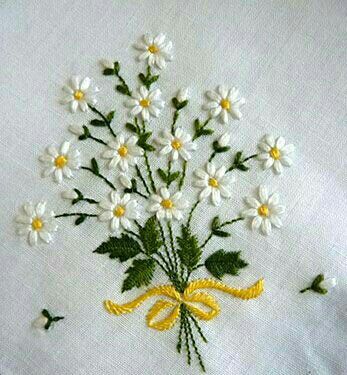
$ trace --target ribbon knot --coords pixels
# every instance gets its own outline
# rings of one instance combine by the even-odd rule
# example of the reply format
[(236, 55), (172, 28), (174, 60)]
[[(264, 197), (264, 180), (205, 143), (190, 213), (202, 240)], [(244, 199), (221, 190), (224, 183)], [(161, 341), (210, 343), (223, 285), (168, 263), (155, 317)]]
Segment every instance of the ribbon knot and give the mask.
[[(238, 298), (246, 300), (256, 298), (263, 292), (264, 286), (264, 280), (260, 279), (253, 285), (246, 289), (232, 288), (220, 282), (210, 279), (199, 279), (188, 284), (184, 292), (180, 293), (171, 285), (163, 285), (152, 288), (132, 301), (121, 305), (108, 300), (104, 301), (105, 309), (112, 314), (119, 315), (131, 312), (138, 307), (148, 299), (154, 296), (163, 296), (169, 299), (161, 299), (157, 300), (147, 313), (146, 319), (147, 325), (151, 328), (161, 331), (171, 329), (174, 325), (179, 317), (182, 303), (197, 318), (201, 320), (211, 320), (219, 314), (220, 310), (220, 306), (213, 296), (205, 292), (195, 291), (201, 289), (215, 289), (226, 293)], [(157, 316), (168, 310), (168, 314), (163, 319), (157, 319)]]

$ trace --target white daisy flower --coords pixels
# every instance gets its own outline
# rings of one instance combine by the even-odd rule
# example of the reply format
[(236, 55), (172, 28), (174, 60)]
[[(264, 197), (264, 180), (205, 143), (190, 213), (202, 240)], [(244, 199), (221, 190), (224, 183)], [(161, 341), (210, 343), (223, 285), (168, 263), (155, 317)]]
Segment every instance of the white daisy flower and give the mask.
[(233, 119), (241, 120), (242, 115), (240, 109), (245, 103), (245, 99), (239, 96), (239, 90), (233, 86), (231, 89), (227, 89), (224, 85), (220, 85), (216, 91), (207, 91), (207, 95), (210, 100), (207, 104), (204, 105), (204, 109), (209, 111), (211, 117), (215, 117), (220, 116), (221, 120), (224, 124), (228, 123), (229, 114)]
[(265, 135), (261, 142), (259, 143), (258, 148), (262, 151), (258, 156), (259, 160), (263, 161), (263, 167), (265, 170), (272, 167), (276, 174), (281, 174), (283, 170), (283, 166), (289, 167), (293, 164), (292, 159), (288, 156), (295, 150), (294, 145), (290, 144), (285, 145), (285, 139), (281, 136), (276, 139), (271, 135)]
[(113, 169), (117, 167), (123, 172), (128, 171), (129, 165), (133, 166), (137, 164), (137, 157), (143, 155), (144, 152), (143, 149), (137, 146), (138, 136), (130, 136), (126, 141), (123, 134), (118, 134), (115, 141), (110, 141), (107, 146), (110, 148), (103, 152), (102, 157), (110, 160), (108, 165), (109, 169)]
[(126, 194), (122, 197), (116, 192), (112, 191), (110, 194), (110, 199), (103, 199), (98, 205), (105, 211), (99, 215), (99, 221), (110, 221), (110, 227), (112, 231), (120, 231), (121, 227), (125, 229), (130, 229), (132, 226), (131, 220), (135, 220), (139, 218), (139, 212), (138, 208), (137, 201), (133, 199), (131, 199), (130, 194)]
[(181, 103), (189, 99), (189, 93), (188, 88), (183, 88), (179, 90), (176, 96), (176, 99)]
[(79, 107), (82, 112), (88, 111), (88, 104), (94, 105), (97, 101), (95, 95), (99, 90), (99, 89), (91, 84), (91, 79), (88, 77), (82, 78), (78, 76), (73, 76), (70, 80), (70, 84), (63, 86), (63, 90), (66, 94), (61, 101), (62, 104), (66, 104), (70, 103), (70, 108), (71, 112), (75, 113)]
[(164, 34), (161, 33), (155, 37), (146, 33), (143, 37), (143, 41), (135, 44), (135, 48), (143, 52), (138, 56), (139, 61), (148, 59), (148, 66), (156, 66), (157, 68), (162, 69), (166, 67), (166, 62), (171, 61), (173, 57), (171, 53), (172, 47), (172, 41), (165, 41), (166, 37)]
[(230, 183), (234, 182), (234, 178), (227, 179), (225, 176), (227, 168), (225, 166), (221, 166), (218, 170), (212, 162), (206, 163), (206, 171), (202, 169), (197, 169), (194, 173), (197, 178), (193, 183), (195, 187), (202, 188), (199, 196), (199, 200), (203, 200), (211, 195), (212, 203), (216, 206), (220, 205), (222, 197), (227, 199), (231, 197), (231, 192), (229, 188)]
[(75, 149), (70, 151), (70, 142), (66, 141), (61, 144), (59, 151), (54, 145), (47, 147), (46, 152), (38, 158), (43, 164), (45, 168), (42, 173), (43, 177), (47, 177), (53, 174), (54, 179), (57, 183), (61, 183), (64, 177), (69, 178), (73, 177), (72, 170), (78, 170), (81, 164), (80, 159), (80, 152)]
[(125, 103), (126, 106), (132, 108), (129, 115), (134, 116), (141, 115), (144, 121), (149, 121), (150, 116), (154, 117), (158, 117), (165, 104), (165, 103), (161, 98), (161, 89), (148, 90), (144, 85), (139, 90), (139, 92), (134, 92), (131, 99), (128, 99)]
[(178, 160), (179, 155), (183, 160), (188, 161), (191, 157), (190, 151), (195, 151), (197, 147), (196, 144), (191, 141), (192, 140), (191, 136), (183, 131), (182, 128), (177, 128), (173, 136), (169, 131), (164, 131), (162, 137), (157, 138), (157, 142), (163, 146), (159, 153), (162, 155), (170, 154), (170, 157), (172, 161)]
[(170, 193), (166, 187), (161, 187), (156, 194), (151, 194), (150, 198), (151, 203), (148, 209), (150, 212), (155, 212), (158, 220), (165, 219), (171, 220), (173, 219), (180, 220), (184, 217), (182, 211), (188, 207), (188, 201), (182, 198), (182, 192), (177, 192), (171, 196)]
[(245, 202), (250, 208), (242, 212), (242, 216), (252, 218), (252, 229), (255, 230), (261, 228), (262, 233), (266, 235), (270, 234), (272, 229), (272, 225), (278, 228), (282, 227), (282, 221), (280, 217), (285, 211), (285, 206), (279, 204), (279, 197), (278, 193), (274, 193), (269, 196), (268, 190), (266, 186), (260, 184), (259, 189), (259, 200), (253, 197), (249, 197), (245, 198)]
[(46, 243), (50, 243), (52, 240), (52, 232), (55, 232), (57, 229), (57, 224), (56, 224), (53, 211), (46, 211), (46, 202), (42, 201), (35, 206), (30, 202), (24, 204), (22, 208), (22, 212), (16, 217), (17, 227), (17, 234), (28, 237), (28, 241), (31, 246), (36, 245), (39, 239)]

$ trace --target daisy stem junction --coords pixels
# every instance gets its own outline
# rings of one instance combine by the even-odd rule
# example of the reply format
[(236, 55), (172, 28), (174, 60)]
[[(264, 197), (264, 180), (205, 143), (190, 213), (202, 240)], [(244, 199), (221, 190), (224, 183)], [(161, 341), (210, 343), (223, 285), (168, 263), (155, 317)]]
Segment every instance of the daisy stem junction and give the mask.
[(95, 113), (99, 115), (99, 116), (104, 122), (113, 136), (116, 138), (116, 135), (113, 130), (111, 126), (111, 122), (108, 120), (106, 116), (101, 113), (98, 109), (93, 106), (89, 104), (88, 103), (89, 108)]
[(116, 188), (113, 184), (113, 183), (109, 181), (106, 177), (95, 171), (91, 168), (89, 167), (81, 166), (81, 169), (89, 171), (95, 175), (100, 178), (109, 186), (114, 190), (116, 190)]

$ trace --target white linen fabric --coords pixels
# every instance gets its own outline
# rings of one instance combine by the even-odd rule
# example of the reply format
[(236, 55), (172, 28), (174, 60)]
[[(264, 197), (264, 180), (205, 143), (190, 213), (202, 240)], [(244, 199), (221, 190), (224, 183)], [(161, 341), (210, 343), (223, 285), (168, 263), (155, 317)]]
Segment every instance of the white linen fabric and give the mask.
[[(40, 178), (41, 166), (37, 159), (47, 145), (75, 138), (67, 131), (68, 125), (85, 123), (89, 117), (82, 113), (72, 115), (59, 101), (62, 86), (71, 75), (92, 76), (101, 90), (98, 96), (100, 110), (117, 109), (115, 127), (119, 129), (128, 120), (123, 98), (114, 92), (115, 78), (102, 76), (98, 60), (105, 58), (121, 61), (122, 72), (133, 88), (138, 86), (136, 76), (144, 67), (135, 60), (138, 53), (132, 46), (144, 32), (164, 32), (174, 44), (174, 59), (161, 74), (158, 84), (167, 102), (182, 87), (190, 87), (192, 99), (178, 123), (190, 132), (192, 122), (200, 113), (205, 91), (223, 83), (239, 87), (241, 95), (247, 99), (242, 120), (223, 125), (213, 122), (217, 136), (230, 130), (232, 149), (253, 153), (260, 138), (266, 133), (281, 135), (296, 146), (294, 165), (279, 176), (263, 171), (257, 161), (252, 161), (250, 173), (234, 173), (238, 181), (232, 185), (233, 197), (219, 208), (203, 203), (192, 222), (202, 240), (211, 218), (218, 213), (222, 218), (234, 218), (245, 206), (241, 197), (252, 195), (259, 184), (264, 183), (280, 193), (282, 202), (287, 206), (283, 227), (266, 238), (241, 222), (232, 228), (233, 239), (213, 239), (205, 252), (221, 249), (240, 250), (249, 264), (238, 277), (225, 276), (226, 284), (243, 287), (264, 276), (266, 291), (259, 299), (245, 302), (217, 292), (222, 312), (216, 319), (201, 324), (210, 343), (200, 345), (208, 374), (287, 375), (346, 375), (346, 280), (346, 174), (347, 4), (345, 0), (285, 1), (207, 1), (117, 1), (113, 0), (93, 1), (1, 1), (0, 10), (0, 74), (1, 130), (0, 145), (1, 201), (0, 282), (1, 290), (0, 337), (0, 371), (1, 375), (197, 374), (200, 370), (196, 363), (189, 368), (184, 357), (176, 352), (177, 327), (166, 332), (151, 330), (145, 324), (145, 314), (154, 301), (149, 301), (131, 314), (118, 317), (107, 314), (102, 305), (102, 300), (128, 301), (144, 289), (121, 294), (120, 289), (126, 265), (92, 252), (109, 234), (107, 225), (89, 220), (76, 228), (70, 219), (62, 219), (53, 244), (31, 247), (14, 233), (14, 217), (23, 201), (45, 199), (56, 213), (70, 211), (69, 203), (60, 199), (61, 190), (78, 186), (98, 200), (108, 193), (107, 187), (85, 171), (77, 172), (75, 178), (58, 186), (50, 179)], [(329, 294), (299, 293), (320, 272), (337, 277), (339, 285)], [(201, 138), (189, 168), (185, 195), (193, 203), (199, 192), (191, 186), (193, 169), (204, 163), (209, 144)], [(30, 326), (43, 307), (66, 318), (51, 330), (41, 334)], [(159, 119), (151, 122), (154, 131), (169, 126), (172, 114), (169, 104)], [(102, 148), (88, 142), (78, 142), (85, 162), (92, 157), (92, 149), (100, 155)], [(168, 282), (158, 271), (153, 281), (153, 285)], [(222, 155), (216, 161), (228, 163), (231, 157)], [(207, 273), (200, 269), (196, 277), (206, 277)]]

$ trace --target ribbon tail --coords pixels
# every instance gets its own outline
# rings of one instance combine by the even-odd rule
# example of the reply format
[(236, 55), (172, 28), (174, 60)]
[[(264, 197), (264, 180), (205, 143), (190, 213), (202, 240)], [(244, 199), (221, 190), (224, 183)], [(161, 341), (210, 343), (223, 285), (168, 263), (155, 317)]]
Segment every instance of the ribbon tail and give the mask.
[(261, 295), (264, 289), (264, 279), (260, 279), (254, 284), (248, 288), (245, 289), (241, 289), (230, 287), (223, 283), (210, 279), (200, 279), (202, 280), (197, 280), (190, 283), (186, 289), (185, 293), (190, 294), (194, 291), (198, 289), (212, 289), (219, 290), (226, 293), (238, 298), (245, 300), (256, 298)]
[(155, 287), (149, 290), (132, 301), (124, 304), (117, 304), (110, 300), (105, 300), (104, 305), (105, 309), (110, 313), (117, 315), (125, 314), (126, 313), (130, 313), (138, 307), (148, 299), (154, 296), (159, 295), (163, 295), (175, 299), (179, 299), (179, 293), (175, 290), (173, 286), (167, 285), (162, 285), (164, 286)]
[[(168, 330), (172, 328), (180, 314), (180, 306), (178, 303), (174, 303), (170, 301), (162, 300), (158, 300), (152, 307), (147, 314), (146, 319), (148, 327), (161, 331)], [(154, 319), (164, 310), (172, 308), (172, 310), (168, 316), (161, 320), (157, 321)]]

